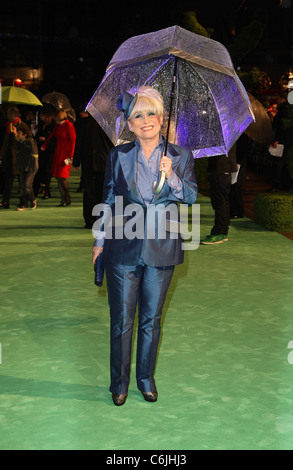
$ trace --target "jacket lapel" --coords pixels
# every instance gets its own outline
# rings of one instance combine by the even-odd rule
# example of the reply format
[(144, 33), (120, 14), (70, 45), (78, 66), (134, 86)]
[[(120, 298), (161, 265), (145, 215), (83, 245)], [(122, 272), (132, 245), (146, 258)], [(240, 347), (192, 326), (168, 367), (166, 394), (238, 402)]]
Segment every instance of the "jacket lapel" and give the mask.
[(181, 156), (180, 156), (175, 148), (172, 144), (168, 144), (167, 149), (167, 157), (168, 157), (172, 159), (172, 168), (175, 172), (177, 168), (181, 158)]
[(137, 148), (135, 144), (128, 152), (118, 151), (119, 159), (124, 176), (127, 183), (131, 191), (135, 197), (140, 203), (144, 202), (138, 190), (137, 185)]
[[(132, 147), (128, 147), (127, 151), (119, 150), (118, 153), (119, 159), (124, 176), (127, 183), (134, 197), (134, 202), (144, 203), (137, 186), (137, 148), (134, 142)], [(167, 149), (167, 157), (172, 158), (172, 167), (175, 172), (180, 162), (181, 158), (176, 149), (173, 145), (169, 143)], [(157, 201), (162, 198), (163, 200), (169, 193), (169, 187), (165, 184), (160, 194), (154, 196), (153, 202)]]

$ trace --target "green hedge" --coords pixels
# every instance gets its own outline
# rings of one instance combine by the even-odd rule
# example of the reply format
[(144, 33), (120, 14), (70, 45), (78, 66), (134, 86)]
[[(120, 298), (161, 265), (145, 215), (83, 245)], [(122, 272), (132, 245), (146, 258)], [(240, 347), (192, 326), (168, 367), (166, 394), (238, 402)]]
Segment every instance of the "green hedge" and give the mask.
[(255, 222), (269, 230), (280, 231), (289, 231), (293, 230), (293, 194), (281, 193), (276, 194), (268, 193), (260, 193), (254, 198), (253, 209), (254, 218)]

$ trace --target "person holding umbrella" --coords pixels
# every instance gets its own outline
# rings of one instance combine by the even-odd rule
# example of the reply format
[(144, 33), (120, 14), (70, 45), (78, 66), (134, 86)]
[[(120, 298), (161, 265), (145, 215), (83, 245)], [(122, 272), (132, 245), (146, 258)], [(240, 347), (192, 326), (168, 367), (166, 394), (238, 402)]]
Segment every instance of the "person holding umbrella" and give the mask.
[[(127, 238), (124, 231), (123, 237), (118, 239), (107, 237), (103, 239), (102, 227), (97, 231), (94, 226), (93, 232), (96, 239), (93, 249), (93, 263), (96, 263), (98, 257), (102, 255), (106, 269), (111, 325), (111, 381), (110, 390), (114, 404), (121, 407), (127, 399), (130, 371), (132, 337), (134, 320), (137, 304), (139, 309), (136, 367), (137, 386), (146, 401), (155, 402), (158, 396), (154, 376), (158, 345), (160, 336), (160, 324), (163, 306), (172, 277), (175, 265), (182, 263), (184, 256), (180, 237), (167, 236), (161, 240), (157, 232), (154, 238), (142, 237)], [(118, 196), (122, 197), (124, 208), (134, 203), (143, 210), (145, 220), (150, 207), (175, 205), (179, 202), (193, 205), (197, 198), (197, 186), (194, 171), (194, 160), (191, 152), (175, 144), (168, 143), (166, 152), (164, 139), (160, 132), (163, 124), (164, 105), (162, 95), (151, 87), (140, 87), (134, 95), (124, 92), (117, 101), (117, 108), (122, 112), (130, 130), (135, 136), (136, 140), (112, 148), (108, 156), (104, 187), (104, 204), (113, 209)], [(164, 171), (166, 176), (164, 186), (159, 194), (154, 195), (152, 189), (153, 182), (157, 180), (159, 171)]]
[(51, 171), (52, 176), (57, 178), (59, 191), (61, 196), (60, 207), (67, 206), (71, 204), (67, 179), (69, 178), (74, 153), (76, 138), (76, 134), (74, 126), (68, 119), (67, 114), (64, 110), (59, 110), (57, 114), (57, 123), (52, 133), (41, 147), (42, 152), (47, 149), (51, 139), (55, 137), (55, 144), (52, 168)]

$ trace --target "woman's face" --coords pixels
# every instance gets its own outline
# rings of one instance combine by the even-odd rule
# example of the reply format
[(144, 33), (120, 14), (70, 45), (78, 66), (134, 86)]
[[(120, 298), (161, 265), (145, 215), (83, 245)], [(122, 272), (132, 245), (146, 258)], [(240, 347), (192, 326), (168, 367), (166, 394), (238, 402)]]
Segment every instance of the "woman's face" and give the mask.
[(62, 113), (58, 113), (57, 120), (57, 121), (59, 125), (65, 124), (64, 123), (66, 120), (66, 116)]
[(143, 140), (154, 139), (159, 135), (163, 121), (163, 116), (156, 114), (153, 112), (135, 112), (132, 118), (128, 122), (129, 129), (140, 139)]

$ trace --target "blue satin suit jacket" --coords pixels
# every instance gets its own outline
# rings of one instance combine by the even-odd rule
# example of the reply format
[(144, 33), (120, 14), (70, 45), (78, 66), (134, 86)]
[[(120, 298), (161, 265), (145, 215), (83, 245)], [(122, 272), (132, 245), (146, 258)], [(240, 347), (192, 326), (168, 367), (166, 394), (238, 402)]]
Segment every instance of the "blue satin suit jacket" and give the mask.
[[(116, 239), (113, 233), (112, 239), (105, 238), (103, 254), (105, 263), (119, 264), (131, 266), (137, 265), (141, 258), (148, 265), (157, 267), (178, 265), (183, 262), (184, 254), (182, 247), (182, 239), (179, 233), (177, 238), (168, 237), (162, 239), (156, 235), (152, 237), (145, 236), (141, 239), (137, 238), (130, 239), (123, 235), (121, 239)], [(107, 161), (104, 188), (104, 203), (110, 206), (114, 210), (116, 196), (122, 196), (124, 209), (130, 204), (135, 204), (141, 207), (146, 214), (147, 206), (141, 196), (136, 183), (137, 175), (137, 148), (134, 142), (113, 147), (110, 151)], [(168, 143), (167, 156), (172, 159), (172, 168), (182, 181), (183, 185), (183, 199), (179, 200), (173, 195), (170, 187), (165, 183), (160, 194), (155, 196), (150, 204), (165, 208), (172, 203), (173, 208), (178, 208), (178, 201), (190, 205), (194, 204), (197, 198), (197, 186), (194, 171), (194, 159), (192, 153), (181, 147)]]

